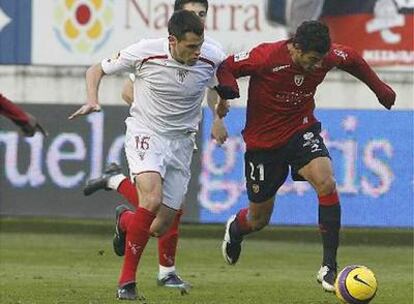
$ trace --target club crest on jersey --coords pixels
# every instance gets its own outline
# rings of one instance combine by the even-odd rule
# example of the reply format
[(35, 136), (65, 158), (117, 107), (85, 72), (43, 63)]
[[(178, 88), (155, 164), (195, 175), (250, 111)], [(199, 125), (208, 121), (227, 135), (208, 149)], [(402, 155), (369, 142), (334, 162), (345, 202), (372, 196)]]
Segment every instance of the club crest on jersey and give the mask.
[(304, 76), (302, 75), (295, 75), (294, 78), (294, 82), (297, 86), (301, 86), (303, 84), (304, 80)]
[(178, 69), (176, 73), (176, 75), (178, 82), (182, 83), (184, 82), (186, 77), (188, 73), (188, 70), (182, 69)]
[(257, 194), (258, 192), (259, 194), (260, 188), (258, 184), (257, 184), (253, 184), (252, 187), (252, 191)]
[(333, 51), (335, 55), (344, 59), (345, 60), (347, 59), (348, 55), (345, 51), (338, 49), (334, 49)]

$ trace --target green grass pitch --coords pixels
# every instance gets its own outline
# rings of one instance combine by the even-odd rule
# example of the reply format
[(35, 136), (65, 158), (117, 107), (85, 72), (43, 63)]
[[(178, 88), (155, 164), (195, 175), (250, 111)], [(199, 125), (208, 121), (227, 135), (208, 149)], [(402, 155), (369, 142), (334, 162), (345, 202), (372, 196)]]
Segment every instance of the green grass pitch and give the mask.
[[(334, 295), (323, 292), (320, 285), (316, 283), (315, 276), (320, 264), (321, 246), (317, 243), (289, 242), (248, 239), (244, 244), (241, 258), (236, 266), (229, 266), (224, 263), (220, 250), (221, 240), (217, 238), (184, 238), (180, 240), (177, 267), (182, 277), (194, 285), (189, 295), (182, 296), (178, 291), (155, 286), (155, 280), (158, 264), (155, 239), (151, 240), (144, 254), (139, 273), (139, 289), (145, 295), (148, 303), (167, 304), (179, 303), (184, 304), (259, 304), (288, 303), (303, 304), (308, 303), (319, 304), (338, 303)], [(2, 232), (0, 234), (0, 304), (43, 304), (84, 303), (88, 304), (119, 303), (115, 298), (115, 290), (122, 259), (113, 254), (111, 244), (112, 238), (110, 233), (101, 234), (26, 232)], [(345, 245), (340, 248), (339, 257), (340, 266), (351, 264), (363, 264), (371, 268), (375, 273), (379, 282), (379, 288), (376, 298), (370, 303), (377, 304), (413, 304), (413, 248), (409, 246), (379, 246), (367, 245), (355, 246)]]

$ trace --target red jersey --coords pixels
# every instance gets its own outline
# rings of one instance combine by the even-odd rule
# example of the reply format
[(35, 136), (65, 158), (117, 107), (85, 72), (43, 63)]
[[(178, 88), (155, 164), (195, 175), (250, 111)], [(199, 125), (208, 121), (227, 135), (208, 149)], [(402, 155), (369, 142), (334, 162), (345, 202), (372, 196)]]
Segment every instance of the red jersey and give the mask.
[(300, 66), (294, 63), (288, 49), (289, 40), (279, 41), (280, 42), (260, 44), (248, 53), (241, 53), (229, 57), (224, 61), (217, 74), (220, 83), (231, 87), (238, 86), (234, 78), (245, 76), (250, 76), (247, 105), (246, 124), (242, 134), (248, 150), (265, 149), (273, 149), (284, 145), (297, 131), (308, 127), (317, 122), (314, 112), (315, 106), (314, 96), (318, 85), (322, 82), (329, 70), (336, 67), (346, 71), (363, 81), (375, 92), (380, 92), (384, 84), (372, 70), (360, 55), (350, 48), (342, 45), (333, 44), (330, 50), (323, 59), (320, 66), (312, 71), (306, 71)]

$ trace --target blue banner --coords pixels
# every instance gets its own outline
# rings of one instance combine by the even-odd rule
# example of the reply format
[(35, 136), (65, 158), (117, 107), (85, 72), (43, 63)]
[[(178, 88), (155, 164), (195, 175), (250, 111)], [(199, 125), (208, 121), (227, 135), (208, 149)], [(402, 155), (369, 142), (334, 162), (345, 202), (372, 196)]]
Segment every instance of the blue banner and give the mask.
[[(413, 147), (414, 129), (413, 111), (336, 110), (320, 110), (315, 113), (323, 125), (322, 134), (332, 157), (342, 208), (342, 221), (344, 226), (413, 227), (414, 171)], [(245, 115), (245, 108), (232, 108), (225, 120), (231, 137), (223, 147), (218, 147), (210, 138), (211, 116), (209, 111), (205, 111), (202, 137), (203, 147), (203, 161), (200, 179), (201, 188), (199, 200), (201, 206), (200, 217), (201, 222), (225, 222), (229, 216), (249, 204), (245, 190), (243, 153), (245, 149), (240, 133), (244, 125)], [(294, 182), (289, 178), (277, 194), (275, 207), (271, 221), (272, 224), (293, 225), (313, 225), (317, 223), (318, 204), (315, 192), (307, 182)]]
[(16, 1), (4, 0), (0, 0), (0, 64), (30, 64), (31, 60), (32, 15), (31, 0), (22, 0)]

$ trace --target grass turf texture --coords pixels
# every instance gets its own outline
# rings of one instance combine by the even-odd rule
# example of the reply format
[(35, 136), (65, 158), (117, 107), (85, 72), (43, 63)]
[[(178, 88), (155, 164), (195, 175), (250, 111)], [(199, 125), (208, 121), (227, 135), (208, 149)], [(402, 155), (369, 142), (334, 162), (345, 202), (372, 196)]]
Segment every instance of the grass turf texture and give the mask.
[[(177, 264), (180, 274), (194, 285), (189, 295), (182, 296), (175, 290), (157, 287), (155, 281), (158, 265), (155, 240), (151, 240), (144, 254), (139, 275), (139, 288), (145, 295), (149, 303), (186, 303), (190, 304), (218, 303), (222, 304), (235, 303), (251, 304), (272, 303), (337, 303), (335, 296), (324, 292), (316, 282), (315, 275), (319, 267), (321, 247), (318, 243), (293, 242), (250, 239), (245, 242), (241, 258), (236, 266), (226, 266), (220, 254), (221, 239), (187, 237), (181, 239)], [(115, 298), (115, 288), (122, 260), (112, 253), (111, 232), (97, 233), (76, 233), (75, 224), (69, 234), (62, 231), (41, 232), (8, 232), (3, 219), (0, 228), (0, 303), (37, 303), (41, 304), (58, 303), (119, 303)], [(340, 248), (339, 259), (341, 266), (358, 263), (366, 265), (374, 271), (379, 282), (379, 291), (372, 304), (389, 303), (409, 304), (413, 303), (413, 246), (377, 246), (371, 245), (345, 245)], [(184, 225), (183, 230), (190, 228)]]

